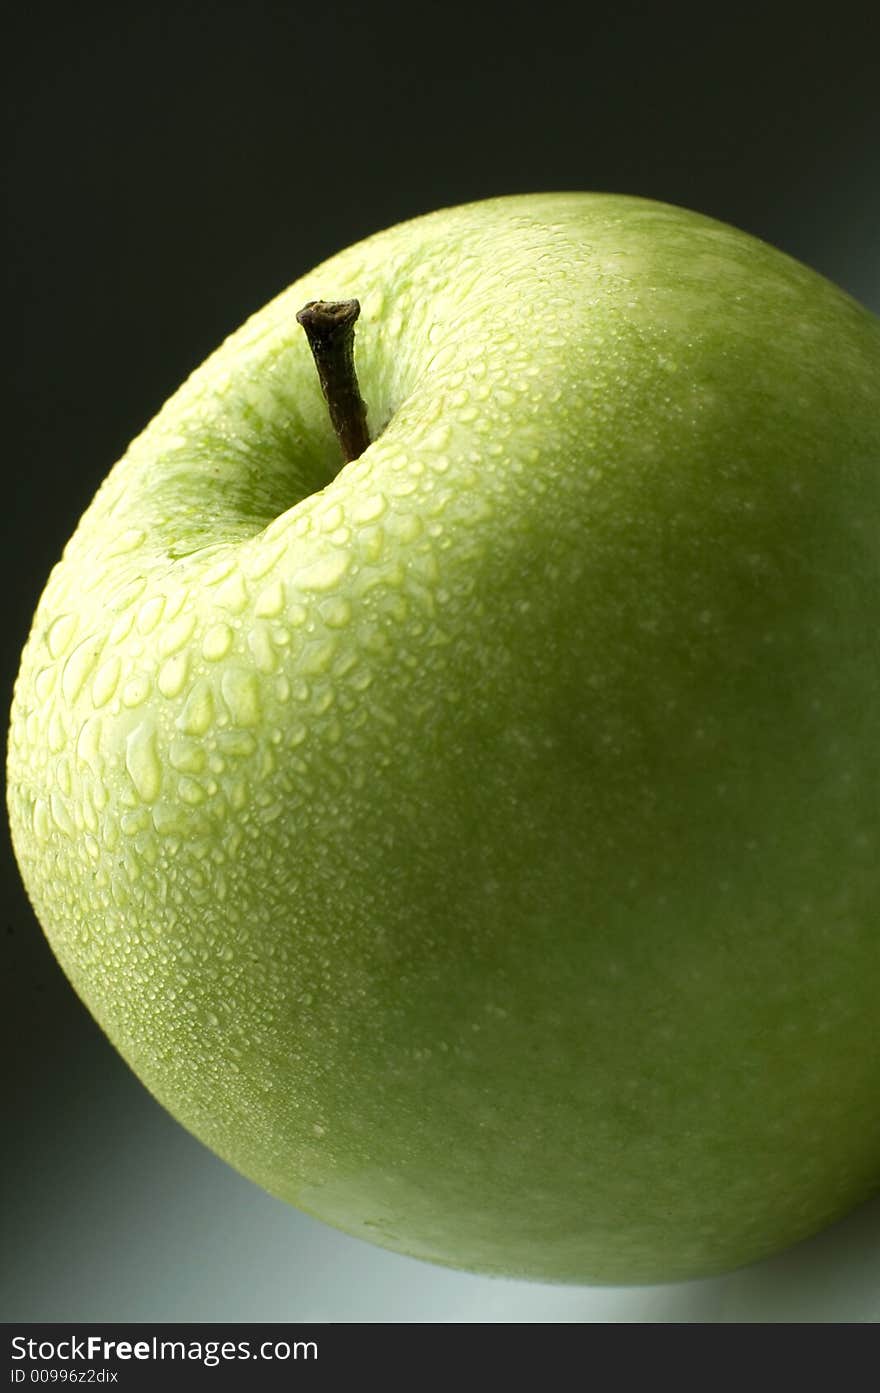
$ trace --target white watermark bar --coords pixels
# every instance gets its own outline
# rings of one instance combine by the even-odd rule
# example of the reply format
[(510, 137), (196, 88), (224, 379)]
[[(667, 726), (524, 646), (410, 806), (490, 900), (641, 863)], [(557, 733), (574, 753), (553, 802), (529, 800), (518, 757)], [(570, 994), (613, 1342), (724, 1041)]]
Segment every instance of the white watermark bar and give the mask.
[[(338, 1352), (339, 1341), (332, 1327), (183, 1325), (105, 1326), (98, 1323), (91, 1325), (6, 1325), (7, 1383), (14, 1387), (57, 1384), (112, 1386), (121, 1389), (155, 1389), (167, 1378), (172, 1385), (188, 1389), (244, 1387), (243, 1374), (250, 1389), (291, 1388), (296, 1375), (292, 1366), (317, 1366), (328, 1333)], [(222, 1378), (223, 1370), (236, 1373), (234, 1379)]]
[[(488, 1387), (583, 1389), (604, 1393), (624, 1393), (653, 1384), (658, 1366), (675, 1372), (675, 1392), (750, 1388), (769, 1353), (785, 1361), (787, 1388), (802, 1374), (806, 1385), (833, 1387), (844, 1347), (836, 1332), (804, 1331), (802, 1325), (787, 1325), (777, 1333), (761, 1323), (740, 1323), (728, 1332), (720, 1324), (643, 1323), (634, 1339), (626, 1324), (577, 1323), (401, 1324), (390, 1321), (386, 1324), (113, 1324), (5, 1324), (3, 1343), (7, 1357), (6, 1385), (15, 1388), (57, 1384), (109, 1386), (134, 1393), (170, 1390), (250, 1390), (357, 1389), (372, 1386), (421, 1389), (428, 1370), (432, 1386), (469, 1386), (475, 1370), (492, 1371)], [(847, 1325), (847, 1350), (855, 1340), (866, 1360), (874, 1356), (874, 1338)]]

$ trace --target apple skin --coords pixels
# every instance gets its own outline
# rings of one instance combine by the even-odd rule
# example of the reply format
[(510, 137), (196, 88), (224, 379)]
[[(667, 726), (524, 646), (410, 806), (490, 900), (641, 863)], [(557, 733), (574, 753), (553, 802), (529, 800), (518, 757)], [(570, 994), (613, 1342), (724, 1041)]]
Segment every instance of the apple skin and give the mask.
[[(143, 1083), (197, 1137), (268, 1191), (351, 1233), (425, 1260), (488, 1273), (567, 1282), (648, 1282), (710, 1274), (755, 1260), (813, 1233), (880, 1185), (880, 323), (822, 277), (748, 235), (693, 213), (629, 196), (553, 194), (493, 200), (423, 216), (338, 254), (257, 313), (188, 380), (108, 476), (49, 578), (14, 691), (7, 794), (16, 856), (37, 917), (73, 986)], [(374, 444), (343, 469), (296, 311), (311, 298), (361, 298), (356, 353)]]

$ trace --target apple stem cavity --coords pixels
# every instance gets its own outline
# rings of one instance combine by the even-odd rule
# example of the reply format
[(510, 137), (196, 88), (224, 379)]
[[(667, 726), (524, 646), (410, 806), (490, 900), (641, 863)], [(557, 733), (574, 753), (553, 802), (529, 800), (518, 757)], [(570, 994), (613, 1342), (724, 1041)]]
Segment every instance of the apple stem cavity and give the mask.
[(360, 313), (360, 302), (356, 299), (342, 301), (310, 301), (297, 313), (296, 318), (305, 331), (317, 369), (322, 391), (328, 407), (330, 418), (346, 463), (358, 458), (370, 443), (366, 419), (367, 407), (360, 394), (354, 361), (354, 325)]

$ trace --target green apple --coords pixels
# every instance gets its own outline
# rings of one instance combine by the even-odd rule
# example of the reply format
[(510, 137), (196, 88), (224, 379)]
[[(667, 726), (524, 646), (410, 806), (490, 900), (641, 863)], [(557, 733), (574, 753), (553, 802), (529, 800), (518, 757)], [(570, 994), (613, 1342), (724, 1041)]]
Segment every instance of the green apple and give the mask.
[[(414, 219), (336, 255), (260, 311), (191, 376), (109, 474), (48, 581), (22, 661), (11, 718), (7, 787), (14, 845), (32, 905), (69, 980), (146, 1087), (196, 1136), (265, 1189), (349, 1232), (416, 1257), (476, 1271), (572, 1282), (646, 1282), (723, 1271), (793, 1243), (853, 1207), (880, 1184), (880, 323), (821, 276), (741, 232), (690, 212), (637, 198), (576, 193), (495, 199)], [(298, 314), (309, 300), (360, 299), (355, 354), (371, 444), (344, 466)]]

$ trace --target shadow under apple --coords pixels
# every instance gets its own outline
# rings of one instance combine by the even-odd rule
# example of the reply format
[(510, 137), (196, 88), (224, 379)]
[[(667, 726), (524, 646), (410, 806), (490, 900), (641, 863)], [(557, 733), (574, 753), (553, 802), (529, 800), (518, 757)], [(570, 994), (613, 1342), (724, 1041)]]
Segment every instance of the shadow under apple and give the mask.
[(633, 1303), (631, 1311), (610, 1312), (599, 1319), (673, 1322), (830, 1323), (872, 1323), (880, 1319), (880, 1195), (822, 1232), (769, 1259), (721, 1277), (627, 1293), (627, 1300)]

